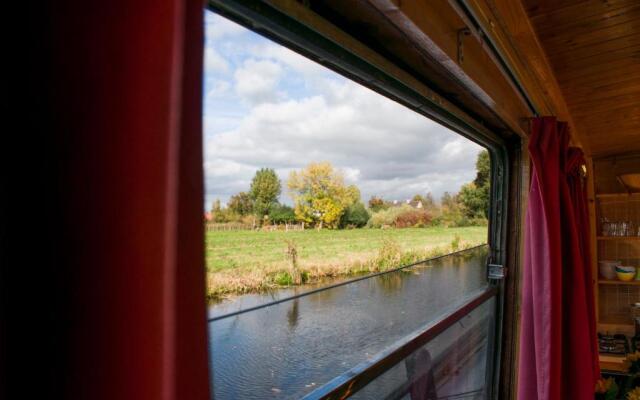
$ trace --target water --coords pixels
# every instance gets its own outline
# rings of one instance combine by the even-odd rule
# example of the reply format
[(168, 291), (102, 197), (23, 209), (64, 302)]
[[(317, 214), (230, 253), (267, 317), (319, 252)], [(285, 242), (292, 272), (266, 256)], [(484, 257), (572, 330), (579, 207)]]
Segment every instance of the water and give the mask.
[[(265, 308), (218, 320), (209, 324), (214, 395), (216, 399), (294, 399), (303, 396), (360, 363), (368, 360), (394, 343), (419, 330), (442, 314), (455, 308), (471, 294), (487, 286), (485, 261), (488, 247), (482, 246), (464, 252), (427, 262), (420, 266), (363, 280)], [(279, 291), (271, 295), (249, 295), (211, 306), (209, 310), (210, 318), (293, 295), (310, 287)], [(465, 384), (471, 388), (482, 384), (483, 374), (466, 380)], [(481, 354), (469, 362), (476, 366), (482, 364), (485, 356)], [(447, 338), (461, 336), (462, 331), (437, 339), (454, 343)], [(469, 316), (469, 324), (485, 321), (479, 316)], [(401, 379), (397, 373), (390, 381)]]

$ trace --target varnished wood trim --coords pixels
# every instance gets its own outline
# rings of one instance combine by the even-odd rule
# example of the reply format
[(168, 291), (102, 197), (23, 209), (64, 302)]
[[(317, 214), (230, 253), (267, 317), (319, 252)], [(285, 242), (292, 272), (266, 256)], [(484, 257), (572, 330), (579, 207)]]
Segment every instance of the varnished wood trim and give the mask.
[(500, 375), (498, 387), (498, 398), (508, 400), (517, 398), (517, 379), (519, 339), (522, 275), (523, 239), (522, 231), (524, 226), (525, 212), (529, 186), (529, 164), (526, 140), (515, 140), (508, 144), (511, 174), (509, 185), (508, 228), (507, 259), (508, 273), (504, 283), (504, 304), (500, 370)]

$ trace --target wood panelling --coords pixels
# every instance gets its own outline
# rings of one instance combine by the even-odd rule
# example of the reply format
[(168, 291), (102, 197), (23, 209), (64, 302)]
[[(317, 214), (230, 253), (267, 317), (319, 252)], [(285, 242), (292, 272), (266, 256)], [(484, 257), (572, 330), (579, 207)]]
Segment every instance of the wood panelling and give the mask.
[(596, 172), (595, 177), (595, 193), (599, 194), (622, 193), (626, 193), (625, 188), (618, 182), (617, 175), (628, 173), (636, 173), (640, 172), (640, 154), (630, 154), (624, 156), (614, 157), (610, 157), (594, 161), (594, 168)]
[[(559, 25), (563, 26), (566, 29), (590, 29), (594, 26), (593, 19), (603, 19), (600, 27), (604, 27), (616, 25), (622, 22), (627, 22), (635, 17), (631, 12), (640, 7), (640, 3), (635, 0), (627, 0), (613, 5), (612, 3), (604, 12), (599, 8), (595, 8), (587, 4), (585, 8), (576, 16), (576, 8), (566, 8), (560, 9), (548, 18), (538, 18), (536, 25), (540, 27), (545, 33), (540, 36), (541, 38), (554, 37), (562, 37), (567, 32), (554, 33), (552, 28)], [(602, 0), (597, 0), (589, 3), (602, 3)], [(580, 7), (584, 7), (583, 3)]]
[(554, 115), (561, 119), (569, 122), (572, 139), (572, 144), (580, 146), (589, 151), (573, 121), (554, 74), (548, 62), (543, 49), (530, 22), (526, 11), (520, 2), (511, 0), (467, 0), (466, 3), (482, 29), (483, 35), (488, 37), (496, 46), (532, 102), (540, 115)]
[[(522, 87), (535, 110), (542, 115), (554, 115), (570, 124), (574, 144), (581, 145), (587, 154), (597, 157), (640, 149), (640, 0), (463, 0), (336, 0), (276, 1), (270, 2), (303, 4), (311, 11), (360, 42), (430, 88), (488, 128), (497, 131), (512, 131), (526, 137), (522, 122), (534, 114), (516, 87)], [(469, 26), (474, 36), (462, 36), (463, 61), (459, 59), (459, 32)], [(510, 71), (496, 62), (492, 47), (496, 47)], [(510, 72), (517, 78), (515, 83), (509, 76)], [(473, 14), (468, 15), (461, 3)]]
[(640, 150), (640, 0), (564, 0), (560, 1), (522, 0), (555, 75), (576, 126), (594, 157), (598, 156)]
[[(523, 101), (518, 98), (513, 88), (505, 78), (479, 42), (472, 37), (464, 37), (463, 42), (463, 50), (464, 58), (462, 62), (458, 62), (458, 31), (467, 27), (467, 26), (457, 13), (451, 8), (446, 0), (439, 0), (405, 1), (393, 0), (404, 20), (402, 23), (406, 29), (411, 24), (414, 30), (419, 31), (435, 42), (447, 56), (453, 67), (459, 69), (492, 98), (496, 112), (513, 128), (518, 125), (518, 117), (526, 116), (529, 112)], [(375, 4), (383, 3), (383, 1), (371, 1)]]

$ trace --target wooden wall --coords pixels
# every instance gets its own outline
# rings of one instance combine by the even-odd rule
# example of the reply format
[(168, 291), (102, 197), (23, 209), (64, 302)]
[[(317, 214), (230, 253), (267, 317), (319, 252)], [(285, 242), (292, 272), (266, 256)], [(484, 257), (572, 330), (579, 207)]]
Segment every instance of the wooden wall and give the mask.
[(640, 173), (640, 153), (638, 154), (629, 154), (611, 157), (596, 159), (594, 160), (595, 178), (595, 191), (597, 194), (618, 193), (625, 193), (625, 188), (620, 183), (617, 178), (618, 175), (626, 173)]

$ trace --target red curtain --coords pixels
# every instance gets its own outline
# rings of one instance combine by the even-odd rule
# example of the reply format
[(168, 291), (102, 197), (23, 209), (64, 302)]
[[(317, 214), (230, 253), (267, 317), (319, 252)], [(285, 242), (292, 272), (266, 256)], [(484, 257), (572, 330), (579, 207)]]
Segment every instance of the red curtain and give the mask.
[(599, 375), (593, 288), (590, 261), (589, 238), (589, 224), (585, 183), (581, 171), (584, 161), (581, 150), (569, 147), (568, 125), (549, 116), (532, 120), (529, 150), (532, 166), (531, 184), (525, 226), (525, 246), (519, 363), (518, 396), (519, 400), (593, 399), (595, 382)]
[(25, 63), (11, 77), (21, 85), (12, 98), (12, 106), (29, 117), (19, 118), (20, 128), (13, 131), (18, 143), (10, 149), (23, 159), (3, 168), (1, 257), (0, 398), (128, 399), (209, 399), (209, 387), (202, 220), (203, 195), (201, 119), (203, 35), (203, 2), (195, 0), (166, 0), (89, 2), (77, 0), (60, 0), (53, 2), (37, 2), (13, 16), (23, 24), (9, 41), (20, 43), (11, 60)]

